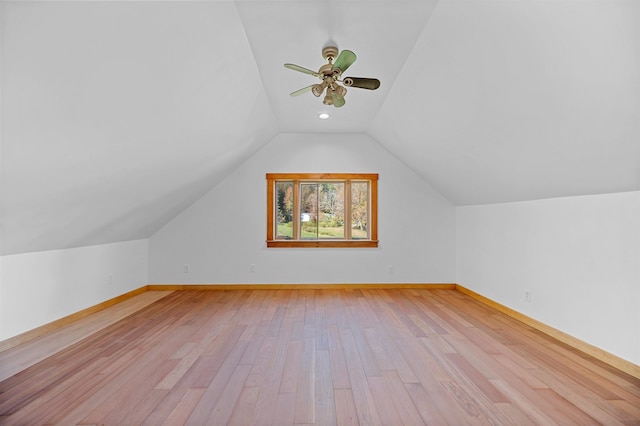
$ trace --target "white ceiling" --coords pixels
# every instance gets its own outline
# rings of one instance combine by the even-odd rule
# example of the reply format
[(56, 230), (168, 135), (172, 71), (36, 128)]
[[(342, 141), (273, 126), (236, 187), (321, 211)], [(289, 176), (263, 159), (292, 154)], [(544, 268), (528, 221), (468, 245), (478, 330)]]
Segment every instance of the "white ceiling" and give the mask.
[[(7, 254), (147, 238), (280, 132), (340, 132), (369, 134), (456, 205), (500, 202), (640, 189), (640, 1), (628, 0), (394, 0), (260, 1), (82, 1), (2, 2), (1, 100), (2, 252)], [(379, 91), (349, 89), (345, 108), (330, 108), (333, 117), (321, 122), (316, 115), (327, 108), (309, 93), (292, 99), (287, 94), (315, 82), (311, 76), (283, 68), (287, 61), (315, 70), (322, 64), (321, 47), (332, 42), (359, 55), (347, 74), (381, 79)]]

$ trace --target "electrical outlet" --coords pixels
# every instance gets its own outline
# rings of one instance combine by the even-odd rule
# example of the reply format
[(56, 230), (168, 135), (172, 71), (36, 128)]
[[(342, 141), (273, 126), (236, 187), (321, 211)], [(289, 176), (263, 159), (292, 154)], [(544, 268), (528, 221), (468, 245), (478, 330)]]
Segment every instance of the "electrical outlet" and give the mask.
[(252, 273), (254, 273), (256, 270), (256, 265), (254, 264), (250, 264), (249, 272), (250, 271)]
[(184, 264), (186, 265), (183, 265), (183, 273), (189, 273), (190, 271), (190, 266), (188, 264)]
[(388, 274), (393, 274), (394, 272), (394, 266), (392, 265), (388, 265), (387, 268)]
[(530, 289), (525, 289), (524, 294), (524, 298), (525, 302), (531, 303), (532, 301), (532, 293)]

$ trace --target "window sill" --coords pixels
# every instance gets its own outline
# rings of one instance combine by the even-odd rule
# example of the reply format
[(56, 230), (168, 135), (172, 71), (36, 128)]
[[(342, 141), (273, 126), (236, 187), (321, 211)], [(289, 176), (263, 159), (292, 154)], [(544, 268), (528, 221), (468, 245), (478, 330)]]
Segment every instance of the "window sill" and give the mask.
[(378, 240), (312, 240), (308, 241), (294, 240), (267, 240), (266, 243), (268, 248), (378, 248)]

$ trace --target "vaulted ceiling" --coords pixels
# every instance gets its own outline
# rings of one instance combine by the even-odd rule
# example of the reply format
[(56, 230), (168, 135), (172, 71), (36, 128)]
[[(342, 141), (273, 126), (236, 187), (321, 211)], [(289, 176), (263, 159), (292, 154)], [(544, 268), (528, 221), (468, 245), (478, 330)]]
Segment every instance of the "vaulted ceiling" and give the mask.
[[(1, 101), (2, 253), (9, 254), (146, 238), (207, 191), (277, 134), (288, 132), (364, 133), (381, 144), (457, 206), (640, 189), (640, 2), (633, 0), (326, 0), (238, 1), (2, 1)], [(315, 82), (311, 76), (283, 68), (288, 61), (314, 70), (324, 63), (321, 47), (334, 43), (359, 55), (348, 74), (379, 78), (383, 85), (375, 92), (350, 88), (345, 108), (329, 108), (331, 119), (320, 121), (317, 114), (328, 109), (310, 93), (291, 99), (289, 93)]]

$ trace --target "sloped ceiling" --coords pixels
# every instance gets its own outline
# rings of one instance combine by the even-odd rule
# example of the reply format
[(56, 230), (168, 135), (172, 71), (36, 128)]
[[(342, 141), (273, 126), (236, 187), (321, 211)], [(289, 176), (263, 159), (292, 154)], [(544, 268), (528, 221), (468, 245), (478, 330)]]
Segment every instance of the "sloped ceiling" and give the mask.
[[(82, 1), (2, 2), (1, 100), (2, 254), (9, 254), (147, 238), (280, 132), (368, 133), (456, 205), (500, 202), (640, 189), (640, 2), (633, 0), (393, 0), (341, 1)], [(310, 93), (293, 99), (287, 94), (315, 82), (311, 76), (285, 69), (281, 64), (291, 62), (313, 70), (322, 65), (321, 48), (332, 42), (359, 55), (347, 74), (379, 78), (383, 85), (375, 92), (350, 88), (345, 108), (328, 108), (332, 118), (321, 122), (316, 115), (328, 109)]]
[(531, 0), (519, 1), (442, 1), (436, 7), (369, 132), (456, 205), (479, 204), (585, 194), (627, 191), (640, 188), (640, 2), (628, 1)]

